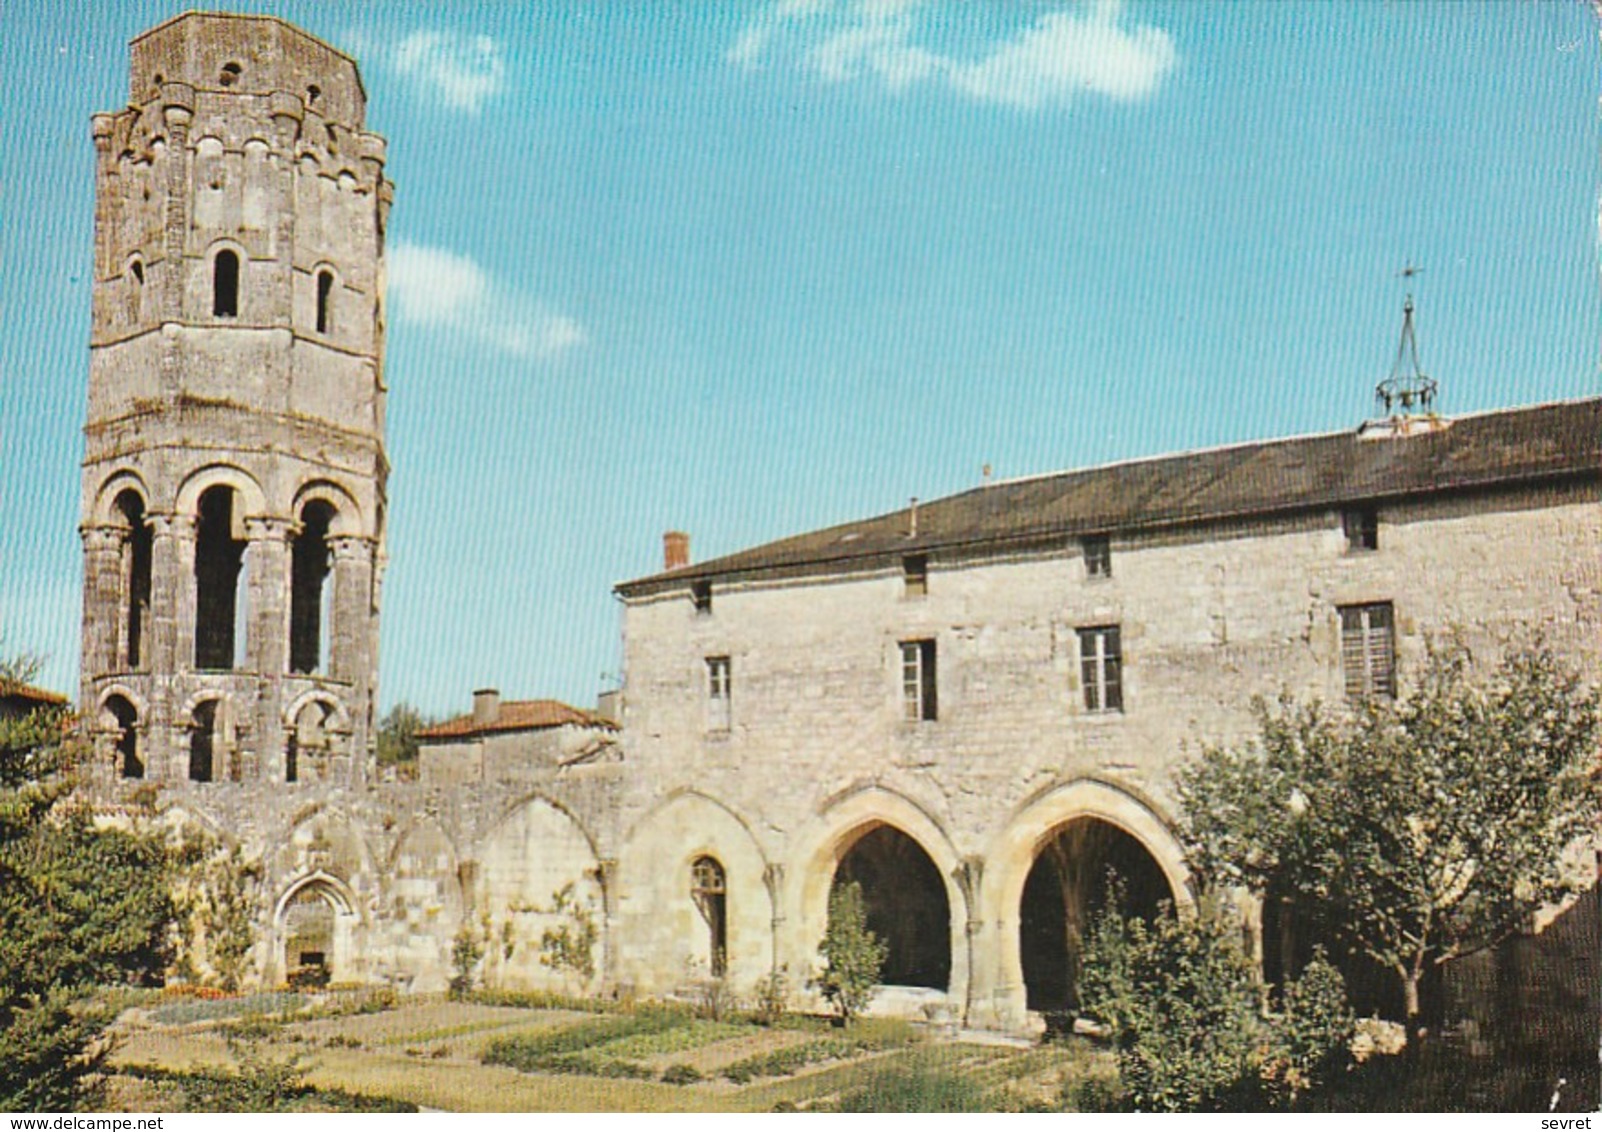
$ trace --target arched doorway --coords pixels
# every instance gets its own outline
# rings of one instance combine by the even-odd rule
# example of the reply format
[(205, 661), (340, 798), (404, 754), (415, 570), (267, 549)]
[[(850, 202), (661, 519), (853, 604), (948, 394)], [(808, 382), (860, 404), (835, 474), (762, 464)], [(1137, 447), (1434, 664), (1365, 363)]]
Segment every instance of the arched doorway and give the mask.
[(326, 879), (314, 878), (294, 889), (281, 901), (278, 914), (278, 929), (285, 982), (300, 986), (320, 986), (339, 981), (352, 981), (351, 958), (352, 936), (357, 918), (343, 895)]
[(1154, 918), (1163, 902), (1173, 902), (1174, 895), (1159, 864), (1137, 838), (1110, 822), (1089, 816), (1076, 818), (1054, 827), (1041, 841), (1023, 888), (1019, 911), (1019, 952), (1028, 1008), (1049, 1016), (1070, 1017), (1078, 1007), (1077, 984), (1084, 939), (1097, 915), (1106, 909), (1109, 900), (1118, 899), (1122, 915)]
[(846, 847), (835, 871), (832, 887), (855, 882), (861, 887), (867, 914), (867, 928), (889, 947), (880, 975), (880, 984), (948, 989), (952, 977), (951, 912), (944, 879), (928, 853), (912, 837), (891, 825), (879, 824), (869, 828)]

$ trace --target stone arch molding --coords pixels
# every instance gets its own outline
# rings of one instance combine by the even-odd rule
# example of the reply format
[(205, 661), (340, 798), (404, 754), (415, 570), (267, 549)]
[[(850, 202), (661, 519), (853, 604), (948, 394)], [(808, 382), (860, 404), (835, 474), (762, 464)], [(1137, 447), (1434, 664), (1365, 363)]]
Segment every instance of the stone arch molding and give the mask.
[(126, 527), (126, 520), (118, 511), (116, 501), (126, 491), (132, 490), (140, 499), (147, 513), (151, 512), (152, 504), (149, 489), (138, 472), (132, 469), (124, 468), (114, 472), (103, 481), (96, 495), (91, 511), (91, 525)]
[(340, 734), (349, 734), (353, 726), (348, 713), (340, 699), (331, 693), (318, 688), (312, 688), (301, 693), (285, 707), (282, 718), (282, 722), (286, 729), (294, 729), (297, 719), (303, 709), (314, 702), (326, 705), (332, 710), (328, 720), (330, 730)]
[(361, 509), (354, 495), (340, 484), (327, 479), (310, 480), (299, 488), (291, 502), (290, 513), (298, 523), (303, 507), (312, 502), (320, 501), (328, 504), (334, 510), (334, 516), (329, 528), (329, 537), (342, 537), (360, 535), (364, 529)]
[(314, 887), (326, 889), (341, 906), (343, 914), (354, 916), (365, 924), (365, 910), (355, 893), (345, 881), (333, 874), (321, 869), (315, 869), (291, 880), (286, 885), (282, 894), (275, 903), (273, 911), (273, 922), (276, 927), (281, 925), (285, 914), (291, 902), (303, 891)]
[(108, 704), (111, 699), (120, 697), (132, 706), (136, 714), (136, 727), (144, 727), (149, 719), (148, 703), (145, 698), (127, 684), (117, 682), (104, 686), (96, 700), (96, 721), (103, 727)]
[(790, 922), (795, 925), (789, 947), (792, 970), (809, 972), (815, 965), (816, 948), (826, 929), (829, 893), (836, 869), (844, 853), (863, 834), (881, 825), (894, 827), (917, 843), (942, 876), (949, 911), (951, 971), (947, 994), (951, 1003), (964, 1003), (971, 972), (970, 943), (965, 923), (972, 910), (958, 877), (962, 873), (962, 856), (942, 824), (924, 807), (907, 796), (877, 783), (853, 788), (830, 799), (797, 839), (797, 851), (792, 859), (795, 879), (790, 885)]
[(722, 801), (691, 787), (670, 792), (633, 824), (623, 840), (618, 869), (618, 917), (623, 938), (649, 941), (647, 946), (630, 949), (621, 977), (652, 993), (681, 984), (688, 969), (708, 973), (711, 967), (709, 924), (692, 894), (692, 871), (695, 860), (710, 856), (723, 870), (725, 886), (724, 955), (726, 977), (743, 991), (776, 967), (774, 872), (769, 857), (745, 818)]
[(986, 852), (986, 876), (981, 909), (986, 919), (1015, 920), (1026, 877), (1039, 851), (1058, 828), (1077, 819), (1090, 818), (1106, 822), (1137, 840), (1157, 864), (1182, 910), (1194, 907), (1188, 866), (1173, 826), (1157, 809), (1132, 791), (1100, 779), (1082, 778), (1050, 789), (1021, 806)]
[(190, 474), (179, 487), (176, 503), (176, 513), (192, 519), (197, 516), (201, 494), (213, 486), (226, 486), (235, 490), (244, 501), (244, 518), (262, 518), (268, 515), (266, 495), (257, 481), (251, 474), (236, 466), (218, 463), (206, 466)]

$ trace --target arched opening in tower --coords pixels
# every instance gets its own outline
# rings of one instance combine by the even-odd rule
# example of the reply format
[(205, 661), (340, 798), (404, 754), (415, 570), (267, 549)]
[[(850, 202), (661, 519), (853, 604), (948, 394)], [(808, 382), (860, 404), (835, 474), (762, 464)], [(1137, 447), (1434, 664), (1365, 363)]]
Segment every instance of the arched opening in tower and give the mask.
[(861, 887), (868, 929), (889, 948), (879, 979), (881, 985), (917, 986), (945, 990), (950, 985), (951, 963), (950, 905), (942, 875), (925, 850), (912, 838), (895, 827), (881, 824), (859, 837), (842, 856), (833, 879), (833, 887), (855, 882)]
[(1121, 915), (1155, 918), (1163, 902), (1173, 902), (1174, 895), (1160, 867), (1139, 840), (1109, 822), (1087, 817), (1074, 819), (1056, 828), (1042, 843), (1024, 885), (1020, 907), (1020, 955), (1028, 1008), (1048, 1015), (1070, 1015), (1078, 1009), (1078, 980), (1084, 941), (1096, 916), (1116, 897)]
[(286, 781), (322, 781), (326, 775), (333, 755), (333, 738), (328, 727), (334, 716), (334, 707), (317, 699), (306, 704), (296, 713), (287, 742), (286, 755)]
[(117, 511), (126, 525), (121, 551), (122, 600), (120, 614), (120, 658), (128, 669), (137, 669), (141, 663), (145, 625), (148, 617), (151, 589), (152, 532), (147, 525), (144, 502), (135, 491), (123, 491), (116, 500)]
[(330, 634), (332, 586), (328, 581), (332, 565), (329, 529), (335, 514), (333, 507), (325, 501), (313, 500), (303, 507), (300, 516), (300, 531), (293, 541), (290, 646), (292, 672), (308, 674), (323, 671), (328, 661)]
[(198, 669), (223, 670), (234, 668), (245, 640), (239, 623), (246, 608), (240, 593), (244, 579), (244, 552), (243, 521), (236, 492), (227, 486), (214, 486), (201, 494), (198, 511), (194, 569), (196, 586), (195, 665)]
[(137, 711), (125, 697), (116, 695), (107, 698), (103, 709), (107, 718), (106, 722), (117, 732), (114, 743), (120, 777), (137, 779), (145, 777), (145, 767), (138, 748)]
[(192, 719), (189, 748), (189, 779), (196, 782), (210, 782), (214, 780), (217, 742), (217, 700), (205, 700), (194, 708)]

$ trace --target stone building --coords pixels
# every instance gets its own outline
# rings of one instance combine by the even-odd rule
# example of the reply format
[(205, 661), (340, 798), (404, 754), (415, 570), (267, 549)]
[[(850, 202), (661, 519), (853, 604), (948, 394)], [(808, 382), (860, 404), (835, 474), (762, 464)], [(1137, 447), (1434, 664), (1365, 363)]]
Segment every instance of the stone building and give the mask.
[[(378, 776), (372, 751), (388, 464), (384, 444), (384, 234), (392, 193), (354, 60), (276, 18), (189, 13), (133, 41), (129, 107), (93, 118), (97, 171), (93, 324), (82, 499), (85, 575), (80, 705), (96, 746), (93, 789), (131, 814), (151, 805), (176, 836), (201, 838), (218, 861), (249, 861), (256, 939), (246, 980), (273, 985), (308, 967), (333, 980), (443, 990), (459, 935), (485, 945), (478, 977), (491, 986), (663, 994), (704, 975), (725, 975), (741, 994), (779, 967), (798, 988), (814, 967), (832, 884), (857, 879), (890, 952), (880, 1006), (1012, 1031), (1071, 1003), (1076, 955), (1066, 942), (1112, 865), (1138, 908), (1192, 900), (1173, 824), (1172, 774), (1191, 741), (1233, 742), (1251, 733), (1250, 697), (1283, 689), (1332, 700), (1394, 694), (1432, 633), (1454, 627), (1491, 644), (1520, 626), (1540, 626), (1596, 679), (1602, 667), (1602, 399), (1447, 419), (1406, 414), (1344, 431), (1015, 480), (693, 565), (684, 535), (669, 535), (663, 572), (620, 585), (626, 640), (622, 715), (476, 693), (473, 713), (427, 732), (417, 780)], [(543, 941), (556, 926), (594, 939), (585, 964), (553, 964)]]
[[(1433, 634), (1460, 628), (1474, 645), (1491, 648), (1521, 627), (1539, 627), (1594, 680), (1602, 678), (1602, 400), (1592, 399), (1450, 419), (1401, 416), (1340, 433), (1242, 445), (1005, 482), (693, 565), (669, 535), (670, 570), (616, 587), (625, 605), (625, 810), (617, 896), (618, 978), (650, 991), (670, 985), (684, 958), (723, 950), (731, 978), (749, 984), (773, 966), (810, 971), (836, 877), (861, 881), (872, 926), (891, 942), (885, 981), (911, 987), (886, 996), (981, 1026), (1024, 1029), (1030, 1013), (1070, 1006), (1074, 963), (1065, 928), (1086, 917), (1108, 865), (1117, 867), (1135, 907), (1191, 902), (1185, 860), (1174, 834), (1173, 770), (1199, 742), (1234, 743), (1256, 732), (1249, 701), (1282, 690), (1331, 702), (1394, 695)], [(719, 878), (718, 916), (702, 916), (697, 892), (709, 870)]]

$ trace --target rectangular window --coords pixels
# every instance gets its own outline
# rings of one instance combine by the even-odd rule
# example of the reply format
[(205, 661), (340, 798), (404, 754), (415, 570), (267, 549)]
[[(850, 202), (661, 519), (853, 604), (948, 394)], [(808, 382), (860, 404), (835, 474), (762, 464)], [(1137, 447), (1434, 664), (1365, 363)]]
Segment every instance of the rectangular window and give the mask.
[(710, 581), (704, 580), (699, 580), (691, 583), (691, 595), (693, 607), (696, 614), (701, 615), (710, 615), (712, 611), (712, 585)]
[(1378, 531), (1377, 512), (1372, 509), (1352, 509), (1344, 512), (1342, 516), (1344, 534), (1349, 552), (1372, 551), (1378, 549)]
[(911, 555), (903, 557), (903, 566), (905, 586), (905, 597), (921, 597), (927, 593), (928, 573), (928, 561), (926, 555)]
[(936, 665), (936, 642), (931, 639), (900, 642), (902, 673), (903, 707), (904, 719), (910, 722), (937, 720)]
[(1349, 700), (1359, 701), (1374, 697), (1395, 697), (1394, 615), (1390, 602), (1340, 607), (1342, 657), (1345, 693)]
[(1081, 676), (1085, 709), (1089, 712), (1123, 712), (1121, 670), (1122, 664), (1119, 626), (1104, 626), (1078, 630), (1081, 662)]
[(730, 658), (723, 656), (706, 658), (707, 686), (707, 721), (709, 731), (729, 731), (731, 724), (731, 671)]
[(1084, 559), (1087, 578), (1107, 578), (1111, 576), (1110, 540), (1108, 536), (1088, 536), (1080, 540)]

